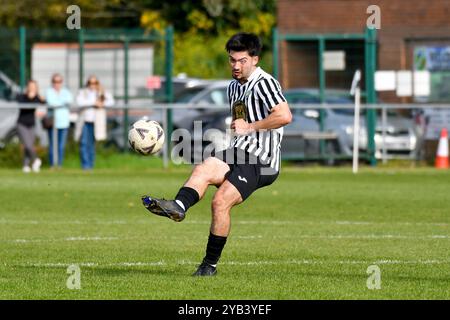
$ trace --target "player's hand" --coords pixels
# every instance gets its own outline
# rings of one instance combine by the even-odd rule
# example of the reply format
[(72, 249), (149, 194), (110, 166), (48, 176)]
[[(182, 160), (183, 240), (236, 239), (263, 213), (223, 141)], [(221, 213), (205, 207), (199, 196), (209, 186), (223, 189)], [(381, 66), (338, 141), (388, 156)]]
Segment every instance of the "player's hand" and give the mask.
[(253, 126), (249, 123), (242, 119), (236, 119), (231, 123), (230, 128), (238, 135), (247, 135), (253, 132), (254, 131)]

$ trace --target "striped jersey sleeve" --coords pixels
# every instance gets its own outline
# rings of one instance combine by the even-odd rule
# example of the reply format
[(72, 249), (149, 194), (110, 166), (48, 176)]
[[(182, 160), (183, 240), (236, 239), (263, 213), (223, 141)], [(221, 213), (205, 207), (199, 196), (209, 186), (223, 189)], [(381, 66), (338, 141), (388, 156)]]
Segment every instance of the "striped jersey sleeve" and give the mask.
[(256, 93), (266, 109), (269, 111), (271, 111), (273, 107), (283, 102), (286, 102), (286, 100), (282, 93), (280, 84), (277, 80), (271, 77), (272, 78), (262, 78), (256, 86)]

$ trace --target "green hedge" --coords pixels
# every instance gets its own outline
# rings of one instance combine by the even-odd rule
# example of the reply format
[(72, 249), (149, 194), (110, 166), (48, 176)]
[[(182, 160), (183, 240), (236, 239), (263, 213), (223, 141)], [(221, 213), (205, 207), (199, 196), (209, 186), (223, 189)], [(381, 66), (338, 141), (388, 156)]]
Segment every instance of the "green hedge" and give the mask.
[[(123, 152), (112, 146), (108, 146), (103, 143), (97, 143), (96, 154), (95, 168), (129, 168), (144, 169), (153, 167), (160, 168), (163, 166), (161, 157), (155, 156), (143, 156), (133, 152)], [(10, 143), (4, 148), (0, 150), (0, 168), (13, 168), (18, 169), (22, 168), (23, 160), (23, 147), (16, 143)], [(71, 141), (67, 143), (63, 166), (65, 168), (81, 168), (79, 153), (79, 148), (77, 143)], [(48, 151), (46, 147), (36, 146), (36, 150), (43, 163), (42, 168), (49, 168)]]

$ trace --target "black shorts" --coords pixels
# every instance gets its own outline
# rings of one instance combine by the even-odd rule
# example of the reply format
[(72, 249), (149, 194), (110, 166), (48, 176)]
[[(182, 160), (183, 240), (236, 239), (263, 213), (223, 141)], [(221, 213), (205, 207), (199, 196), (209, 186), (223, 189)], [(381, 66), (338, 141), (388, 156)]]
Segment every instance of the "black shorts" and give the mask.
[(269, 164), (262, 163), (260, 159), (249, 154), (238, 148), (231, 148), (214, 153), (213, 156), (223, 161), (229, 165), (230, 169), (225, 176), (226, 179), (235, 186), (240, 193), (244, 202), (255, 190), (270, 185), (277, 179), (279, 172), (272, 168), (271, 168)]

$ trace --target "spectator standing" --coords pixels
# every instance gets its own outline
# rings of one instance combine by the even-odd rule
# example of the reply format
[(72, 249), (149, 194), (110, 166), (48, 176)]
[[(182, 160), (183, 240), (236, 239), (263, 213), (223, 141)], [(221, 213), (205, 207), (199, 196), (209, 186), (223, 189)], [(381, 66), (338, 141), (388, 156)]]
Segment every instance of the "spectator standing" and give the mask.
[(63, 87), (63, 78), (59, 73), (52, 75), (52, 87), (46, 90), (46, 100), (49, 107), (49, 115), (53, 116), (53, 124), (57, 131), (57, 142), (58, 162), (56, 165), (53, 161), (53, 128), (48, 128), (49, 142), (49, 158), (50, 166), (58, 165), (60, 167), (62, 166), (67, 138), (68, 129), (70, 125), (70, 116), (69, 109), (70, 105), (73, 101), (73, 97), (71, 93), (67, 88)]
[(113, 106), (114, 102), (112, 95), (104, 90), (96, 76), (90, 76), (87, 81), (86, 86), (77, 94), (77, 104), (80, 109), (79, 115), (75, 130), (75, 140), (80, 142), (80, 157), (81, 165), (84, 170), (89, 170), (93, 169), (95, 161), (95, 142), (105, 140), (106, 138), (106, 112), (105, 107)]
[[(35, 172), (39, 172), (42, 162), (37, 156), (34, 146), (35, 138), (35, 133), (36, 107), (31, 107), (29, 108), (21, 108), (20, 111), (17, 123), (17, 131), (19, 139), (24, 148), (23, 172), (28, 173), (32, 171)], [(29, 80), (26, 88), (25, 93), (19, 95), (17, 99), (19, 103), (35, 104), (40, 103), (45, 103), (45, 100), (40, 96), (37, 82), (33, 80)]]

